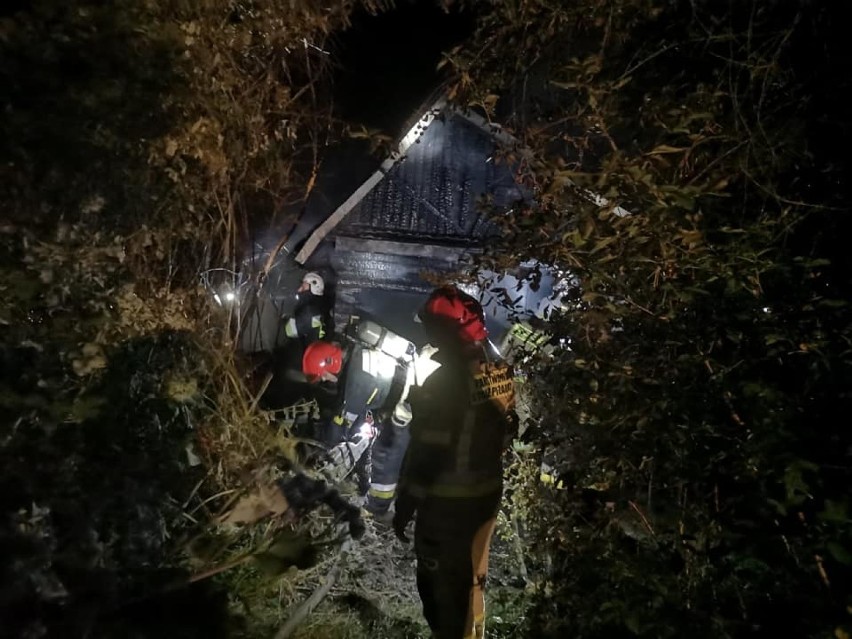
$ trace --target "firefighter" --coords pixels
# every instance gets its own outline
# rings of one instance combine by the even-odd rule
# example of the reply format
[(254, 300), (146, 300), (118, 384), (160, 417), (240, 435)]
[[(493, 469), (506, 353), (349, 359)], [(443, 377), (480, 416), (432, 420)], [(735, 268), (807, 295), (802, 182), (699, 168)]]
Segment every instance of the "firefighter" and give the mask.
[(410, 440), (410, 431), (408, 427), (412, 418), (411, 407), (408, 401), (408, 396), (412, 387), (421, 385), (440, 365), (431, 359), (436, 350), (432, 344), (426, 344), (414, 356), (408, 367), (406, 384), (401, 401), (397, 403), (389, 417), (383, 421), (382, 427), (371, 451), (372, 467), (371, 481), (365, 508), (375, 518), (383, 523), (390, 523), (391, 507), (394, 500), (405, 452)]
[(514, 430), (512, 370), (504, 362), (489, 362), (487, 334), (482, 307), (474, 298), (453, 287), (442, 287), (433, 292), (419, 315), (427, 334), (440, 351), (433, 357), (442, 365), (418, 388), (412, 388), (409, 397), (413, 418), (409, 427), (411, 438), (400, 478), (393, 526), (399, 538), (406, 542), (405, 528), (416, 514), (414, 548), (417, 556), (417, 584), (425, 617), (436, 639), (464, 639), (484, 636), (484, 590), (489, 548), (502, 493), (502, 453)]
[(307, 347), (302, 358), (302, 370), (309, 383), (326, 383), (333, 386), (339, 396), (337, 409), (331, 421), (335, 427), (331, 434), (322, 438), (325, 443), (333, 445), (341, 441), (355, 429), (368, 420), (371, 412), (382, 407), (389, 394), (395, 373), (395, 362), (388, 363), (384, 354), (358, 344), (351, 345), (346, 348), (337, 343), (318, 340)]
[[(303, 359), (303, 372), (309, 382), (332, 384), (338, 394), (333, 415), (324, 417), (320, 422), (317, 437), (329, 449), (331, 462), (328, 476), (341, 478), (354, 469), (358, 475), (361, 492), (372, 490), (373, 497), (368, 497), (368, 509), (376, 512), (387, 511), (385, 493), (395, 482), (407, 442), (405, 408), (402, 400), (407, 374), (406, 368), (390, 355), (377, 348), (357, 343), (344, 348), (338, 344), (319, 340), (307, 347)], [(371, 448), (375, 443), (377, 452), (376, 460), (371, 460)], [(389, 412), (393, 406), (392, 414), (386, 417), (383, 412)]]
[(284, 329), (286, 337), (300, 340), (303, 348), (316, 341), (325, 338), (328, 332), (329, 320), (328, 305), (324, 297), (325, 289), (325, 283), (322, 277), (316, 272), (308, 272), (304, 276), (296, 294), (297, 302), (292, 316), (285, 318)]

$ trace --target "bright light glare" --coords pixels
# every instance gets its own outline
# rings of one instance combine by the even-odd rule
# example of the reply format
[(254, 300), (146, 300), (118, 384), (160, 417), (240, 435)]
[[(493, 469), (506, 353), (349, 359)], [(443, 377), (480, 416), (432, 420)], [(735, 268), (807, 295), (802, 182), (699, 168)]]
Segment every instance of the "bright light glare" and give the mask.
[(469, 295), (478, 299), (481, 294), (481, 290), (480, 286), (475, 283), (465, 282), (459, 282), (461, 283), (456, 283), (456, 287), (460, 290)]
[(378, 357), (377, 368), (377, 372), (380, 377), (386, 379), (390, 379), (392, 380), (395, 374), (397, 365), (396, 361), (391, 357), (381, 352), (382, 357)]
[(224, 294), (225, 301), (226, 300), (230, 302), (230, 301), (234, 301), (236, 295), (232, 292), (228, 292)]
[(425, 353), (421, 352), (422, 353), (414, 358), (413, 367), (417, 384), (420, 385), (436, 370), (440, 368), (441, 364), (431, 359), (431, 355), (437, 351), (433, 350), (426, 350)]

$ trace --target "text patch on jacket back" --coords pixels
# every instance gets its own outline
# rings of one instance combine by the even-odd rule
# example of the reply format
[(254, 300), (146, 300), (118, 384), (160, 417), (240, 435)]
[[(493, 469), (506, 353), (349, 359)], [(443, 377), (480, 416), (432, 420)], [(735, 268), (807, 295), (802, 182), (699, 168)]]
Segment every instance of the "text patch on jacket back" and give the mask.
[(504, 411), (512, 410), (514, 403), (514, 396), (513, 377), (511, 368), (505, 365), (484, 365), (479, 373), (474, 375), (471, 403), (476, 405), (488, 402), (494, 402)]

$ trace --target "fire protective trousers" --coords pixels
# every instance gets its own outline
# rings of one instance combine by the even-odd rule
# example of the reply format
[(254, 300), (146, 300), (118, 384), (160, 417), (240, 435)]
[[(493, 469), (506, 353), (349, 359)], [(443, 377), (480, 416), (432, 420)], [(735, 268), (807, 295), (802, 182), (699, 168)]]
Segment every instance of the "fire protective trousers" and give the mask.
[(435, 639), (481, 639), (484, 635), (484, 593), (487, 571), (489, 548), (500, 500), (500, 493), (472, 499), (453, 499), (429, 497), (418, 507), (415, 528), (415, 550), (417, 557), (417, 586), (423, 606), (423, 612)]
[(410, 438), (410, 432), (406, 426), (396, 426), (390, 419), (386, 419), (379, 435), (372, 448), (372, 464), (371, 483), (368, 495), (367, 509), (374, 513), (382, 513), (387, 512), (394, 498), (401, 467)]

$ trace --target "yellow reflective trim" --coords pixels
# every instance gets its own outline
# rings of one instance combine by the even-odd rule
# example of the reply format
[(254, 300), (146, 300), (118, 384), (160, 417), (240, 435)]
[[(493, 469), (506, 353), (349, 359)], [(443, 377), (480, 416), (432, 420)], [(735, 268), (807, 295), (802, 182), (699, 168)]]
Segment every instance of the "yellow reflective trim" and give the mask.
[(367, 491), (369, 495), (380, 499), (393, 499), (395, 492), (395, 490), (386, 490), (384, 491), (371, 488)]
[(519, 341), (527, 345), (537, 349), (544, 345), (550, 338), (550, 334), (543, 331), (534, 329), (522, 323), (519, 323), (512, 326), (510, 332), (511, 336), (515, 338)]
[(558, 479), (553, 475), (546, 473), (542, 472), (539, 478), (541, 482), (547, 485), (552, 486), (560, 490), (565, 488), (564, 482), (560, 479)]
[(464, 421), (458, 439), (458, 443), (456, 449), (456, 470), (460, 472), (469, 472), (471, 457), (474, 451), (472, 450), (473, 432), (475, 425), (475, 413), (473, 409), (469, 409), (465, 413)]
[(429, 486), (415, 485), (411, 487), (413, 492), (441, 498), (457, 499), (482, 497), (499, 491), (502, 485), (501, 478), (492, 479), (471, 484), (437, 484)]
[(318, 335), (319, 339), (323, 339), (325, 332), (323, 324), (321, 317), (317, 316), (313, 316), (311, 319), (311, 327), (318, 330)]
[(370, 404), (376, 396), (379, 390), (378, 388), (375, 388), (369, 398), (367, 402), (367, 404)]
[(296, 324), (295, 319), (291, 318), (285, 323), (285, 334), (287, 337), (294, 338), (298, 336), (298, 332)]
[(512, 326), (511, 331), (510, 331), (512, 335), (523, 339), (531, 334), (531, 329), (521, 323), (517, 323)]
[(344, 418), (342, 415), (338, 415), (333, 418), (333, 423), (337, 425), (341, 425), (341, 427), (344, 423)]

